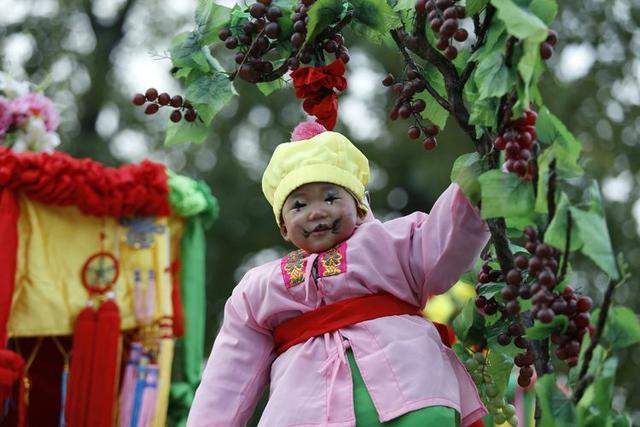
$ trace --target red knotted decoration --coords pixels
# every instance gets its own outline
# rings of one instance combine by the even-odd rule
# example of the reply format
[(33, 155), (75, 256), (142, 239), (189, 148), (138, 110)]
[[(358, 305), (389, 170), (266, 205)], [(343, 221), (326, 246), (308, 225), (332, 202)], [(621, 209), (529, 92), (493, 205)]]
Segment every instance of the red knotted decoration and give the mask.
[(72, 358), (67, 388), (65, 415), (68, 427), (85, 427), (88, 416), (94, 354), (94, 346), (96, 342), (97, 324), (97, 312), (91, 307), (86, 307), (81, 311), (76, 320), (74, 331), (72, 351)]
[(295, 91), (296, 97), (300, 99), (304, 99), (303, 108), (308, 114), (315, 116), (317, 121), (323, 125), (326, 129), (331, 130), (336, 126), (338, 104), (337, 100), (338, 94), (333, 90), (336, 89), (341, 92), (347, 89), (347, 80), (343, 77), (345, 70), (344, 63), (339, 59), (337, 59), (327, 66), (313, 67), (305, 67), (296, 69), (291, 74)]
[(95, 342), (95, 348), (91, 373), (88, 410), (86, 426), (97, 427), (109, 427), (115, 424), (115, 410), (119, 372), (119, 365), (121, 354), (120, 327), (120, 314), (117, 304), (112, 300), (106, 300), (100, 307), (97, 313), (97, 322)]

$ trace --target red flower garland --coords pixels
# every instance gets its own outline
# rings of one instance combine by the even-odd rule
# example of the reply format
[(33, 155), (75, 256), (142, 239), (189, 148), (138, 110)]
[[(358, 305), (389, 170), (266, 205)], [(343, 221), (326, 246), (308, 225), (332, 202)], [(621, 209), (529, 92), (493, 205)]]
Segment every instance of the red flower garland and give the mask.
[(144, 161), (137, 165), (126, 165), (116, 169), (105, 166), (91, 159), (76, 159), (62, 152), (44, 153), (16, 153), (0, 146), (0, 188), (4, 187), (23, 192), (31, 198), (46, 205), (65, 206), (76, 206), (87, 215), (116, 217), (129, 216), (167, 216), (170, 212), (166, 171), (164, 166), (150, 161)]
[(343, 77), (345, 70), (344, 63), (339, 59), (337, 59), (327, 66), (313, 67), (305, 67), (297, 69), (291, 73), (296, 97), (300, 99), (304, 99), (303, 108), (308, 114), (316, 116), (317, 121), (323, 125), (326, 129), (332, 130), (336, 124), (338, 104), (337, 100), (338, 94), (333, 90), (344, 91), (347, 87), (347, 80)]

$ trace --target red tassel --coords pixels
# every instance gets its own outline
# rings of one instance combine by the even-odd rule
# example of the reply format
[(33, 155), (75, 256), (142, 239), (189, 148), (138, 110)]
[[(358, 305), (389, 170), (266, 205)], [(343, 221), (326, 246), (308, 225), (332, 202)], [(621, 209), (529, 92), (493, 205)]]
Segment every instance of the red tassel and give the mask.
[(86, 307), (81, 311), (76, 320), (73, 339), (72, 354), (65, 409), (65, 415), (68, 427), (85, 427), (89, 410), (90, 392), (94, 354), (94, 346), (96, 342), (97, 322), (97, 312), (91, 307)]
[(115, 410), (119, 372), (119, 364), (121, 355), (120, 326), (120, 313), (117, 305), (113, 300), (108, 300), (100, 306), (97, 314), (98, 320), (95, 341), (96, 351), (94, 355), (91, 381), (89, 407), (87, 422), (86, 426), (97, 427), (110, 427), (114, 425), (115, 419)]
[(181, 269), (180, 260), (177, 259), (172, 262), (171, 267), (172, 285), (173, 283), (172, 292), (173, 318), (173, 336), (177, 338), (182, 337), (185, 331), (184, 322), (184, 313), (181, 298), (181, 292), (180, 273)]

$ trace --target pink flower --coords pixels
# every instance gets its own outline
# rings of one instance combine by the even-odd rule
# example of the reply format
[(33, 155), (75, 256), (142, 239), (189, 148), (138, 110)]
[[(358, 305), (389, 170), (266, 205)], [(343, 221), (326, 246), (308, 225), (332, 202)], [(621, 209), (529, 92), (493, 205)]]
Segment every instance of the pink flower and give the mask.
[(55, 130), (58, 126), (60, 122), (60, 117), (52, 101), (40, 93), (29, 93), (13, 100), (11, 107), (12, 112), (17, 123), (21, 124), (32, 116), (39, 116), (45, 121), (46, 130), (50, 132)]
[(8, 129), (11, 125), (13, 121), (12, 116), (11, 105), (9, 101), (5, 98), (0, 96), (0, 137), (4, 136)]

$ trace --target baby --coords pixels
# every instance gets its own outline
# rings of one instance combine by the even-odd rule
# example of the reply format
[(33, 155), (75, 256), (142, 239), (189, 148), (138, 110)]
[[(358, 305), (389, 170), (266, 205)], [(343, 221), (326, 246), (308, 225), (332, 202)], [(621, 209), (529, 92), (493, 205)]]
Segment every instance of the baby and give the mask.
[(264, 173), (262, 187), (284, 239), (300, 248), (280, 259), (255, 268), (246, 273), (226, 303), (222, 328), (217, 336), (189, 414), (188, 426), (243, 426), (251, 416), (265, 386), (269, 383), (269, 398), (258, 426), (272, 427), (301, 426), (423, 426), (468, 426), (486, 414), (474, 383), (452, 350), (444, 346), (434, 325), (419, 314), (431, 295), (443, 293), (452, 286), (461, 274), (471, 268), (489, 237), (487, 226), (457, 184), (453, 184), (438, 198), (429, 215), (419, 212), (383, 223), (372, 217), (364, 195), (370, 171), (366, 157), (344, 136), (307, 122), (294, 130), (293, 141), (278, 145)]

